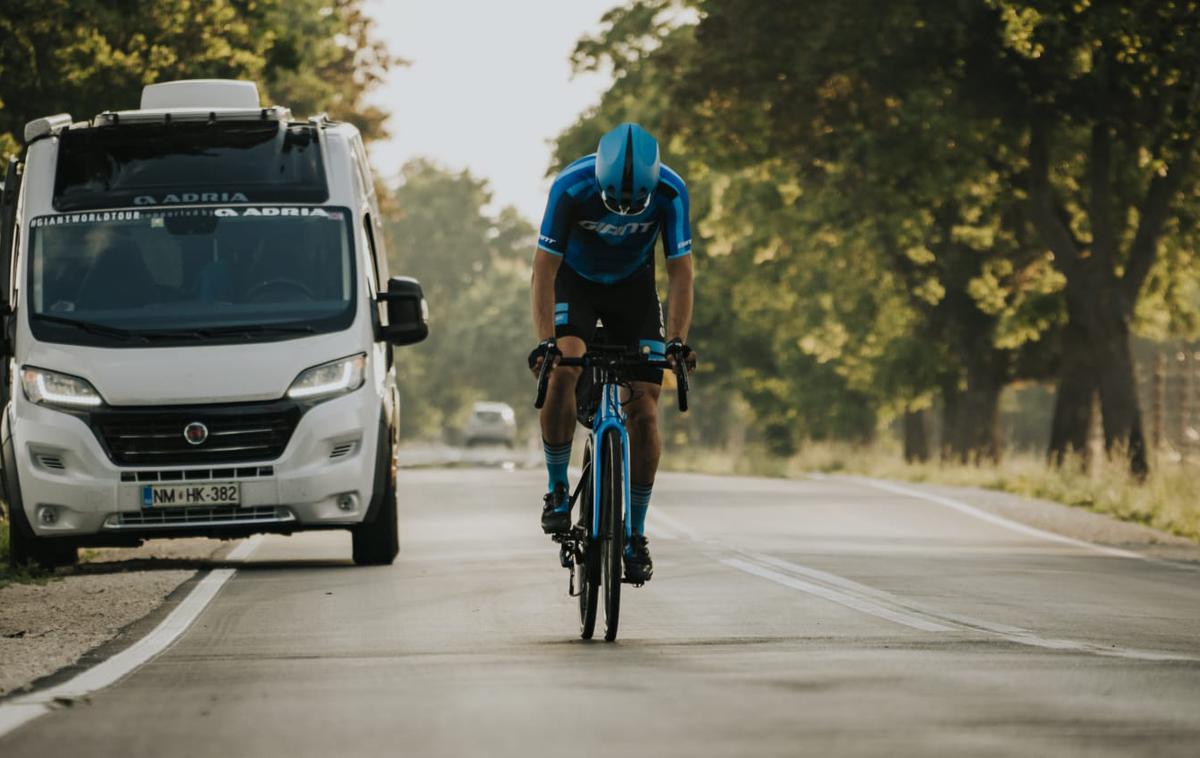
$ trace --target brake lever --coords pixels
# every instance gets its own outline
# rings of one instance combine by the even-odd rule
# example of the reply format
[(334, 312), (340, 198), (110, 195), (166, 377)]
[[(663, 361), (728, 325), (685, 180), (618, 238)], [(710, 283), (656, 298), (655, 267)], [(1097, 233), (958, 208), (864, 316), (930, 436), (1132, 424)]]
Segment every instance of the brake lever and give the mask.
[(683, 360), (677, 360), (675, 368), (677, 391), (678, 408), (681, 413), (688, 411), (688, 402), (689, 382), (686, 367)]
[(553, 355), (548, 351), (543, 358), (542, 365), (539, 372), (537, 389), (534, 407), (541, 410), (544, 404), (548, 388), (548, 383), (549, 373)]

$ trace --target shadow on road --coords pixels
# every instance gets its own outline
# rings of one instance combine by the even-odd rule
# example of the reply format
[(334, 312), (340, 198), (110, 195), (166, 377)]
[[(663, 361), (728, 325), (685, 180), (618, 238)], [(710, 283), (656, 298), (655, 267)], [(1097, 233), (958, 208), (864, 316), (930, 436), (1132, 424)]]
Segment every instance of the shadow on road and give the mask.
[(294, 559), (247, 562), (218, 559), (172, 558), (163, 557), (105, 561), (79, 564), (70, 572), (64, 575), (94, 575), (171, 570), (195, 570), (234, 569), (245, 572), (280, 569), (302, 569), (351, 568), (355, 566), (350, 559)]

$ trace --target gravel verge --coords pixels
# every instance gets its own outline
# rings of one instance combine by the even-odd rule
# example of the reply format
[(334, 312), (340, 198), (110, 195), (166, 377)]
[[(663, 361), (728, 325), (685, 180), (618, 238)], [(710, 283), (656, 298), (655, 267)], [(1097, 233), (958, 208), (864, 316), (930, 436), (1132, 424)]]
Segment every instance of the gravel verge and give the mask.
[(40, 583), (14, 583), (0, 588), (0, 698), (26, 689), (32, 683), (78, 661), (82, 655), (117, 637), (123, 630), (156, 609), (174, 591), (209, 561), (223, 557), (235, 543), (204, 539), (154, 540), (137, 549), (105, 549), (86, 551), (83, 562)]

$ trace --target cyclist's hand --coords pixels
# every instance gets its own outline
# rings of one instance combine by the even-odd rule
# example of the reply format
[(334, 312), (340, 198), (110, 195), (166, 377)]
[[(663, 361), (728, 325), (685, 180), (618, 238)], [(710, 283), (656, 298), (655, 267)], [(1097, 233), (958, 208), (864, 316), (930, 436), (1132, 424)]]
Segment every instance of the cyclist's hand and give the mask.
[(674, 338), (667, 343), (665, 350), (666, 361), (674, 368), (681, 359), (689, 375), (696, 369), (698, 355), (693, 349), (678, 338)]
[(531, 371), (535, 377), (539, 377), (544, 361), (548, 359), (552, 361), (551, 368), (556, 364), (561, 355), (554, 338), (549, 338), (539, 343), (530, 353), (528, 357), (528, 364)]

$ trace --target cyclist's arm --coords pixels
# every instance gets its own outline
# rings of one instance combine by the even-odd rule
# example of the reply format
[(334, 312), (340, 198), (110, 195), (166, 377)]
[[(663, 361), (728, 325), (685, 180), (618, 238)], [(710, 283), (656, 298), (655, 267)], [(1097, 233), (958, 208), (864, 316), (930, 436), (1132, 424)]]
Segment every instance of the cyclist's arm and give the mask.
[(532, 309), (532, 317), (536, 340), (540, 342), (553, 337), (555, 333), (554, 312), (554, 283), (562, 258), (539, 247), (534, 255), (531, 293)]
[(539, 233), (537, 248), (534, 255), (531, 294), (532, 318), (536, 339), (540, 342), (555, 336), (554, 283), (559, 267), (566, 253), (570, 233), (573, 202), (566, 189), (571, 180), (561, 174), (552, 184)]
[(669, 197), (665, 209), (662, 238), (668, 278), (668, 314), (666, 339), (677, 339), (686, 342), (692, 320), (693, 306), (693, 272), (692, 239), (690, 225), (690, 205), (686, 185), (680, 176), (668, 167), (663, 166), (662, 191)]
[(667, 339), (677, 338), (686, 343), (692, 320), (693, 308), (693, 258), (690, 254), (667, 259), (666, 266), (668, 281), (668, 300)]

